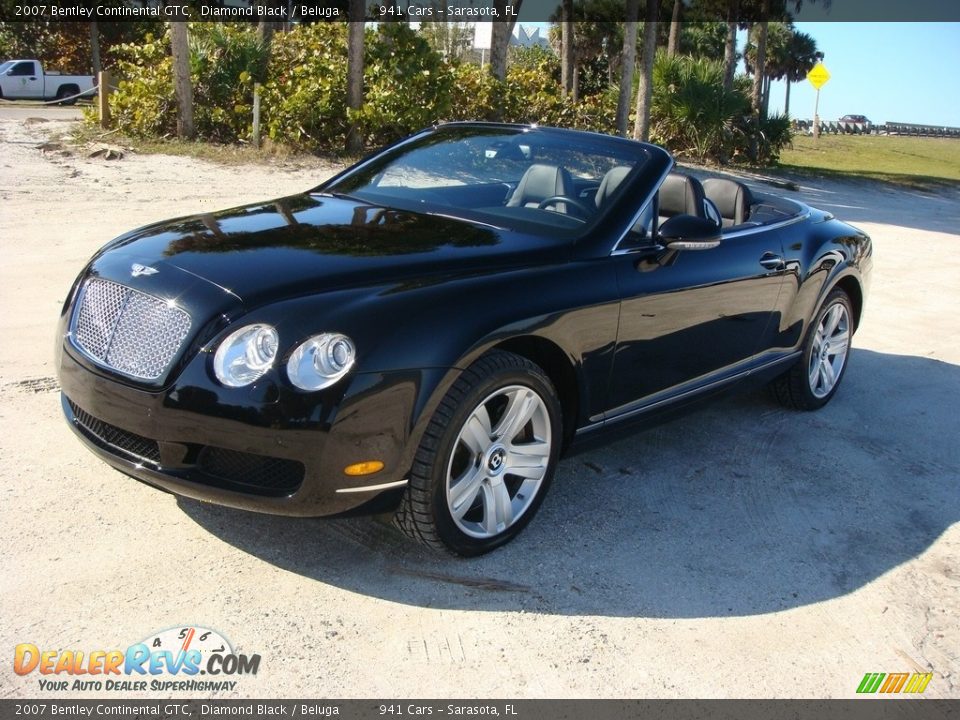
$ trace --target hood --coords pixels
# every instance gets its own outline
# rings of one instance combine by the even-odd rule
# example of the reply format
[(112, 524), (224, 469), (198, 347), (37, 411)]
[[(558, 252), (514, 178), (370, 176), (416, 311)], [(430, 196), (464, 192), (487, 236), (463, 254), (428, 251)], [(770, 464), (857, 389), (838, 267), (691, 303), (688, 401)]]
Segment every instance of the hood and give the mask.
[(251, 306), (263, 301), (335, 289), (379, 284), (420, 276), (489, 270), (531, 261), (533, 255), (552, 250), (556, 255), (556, 241), (502, 230), (457, 219), (379, 207), (340, 197), (304, 194), (213, 213), (195, 215), (151, 225), (121, 237), (105, 247), (99, 259), (111, 256), (126, 265), (136, 263), (151, 267), (172, 266), (185, 273), (206, 280)]

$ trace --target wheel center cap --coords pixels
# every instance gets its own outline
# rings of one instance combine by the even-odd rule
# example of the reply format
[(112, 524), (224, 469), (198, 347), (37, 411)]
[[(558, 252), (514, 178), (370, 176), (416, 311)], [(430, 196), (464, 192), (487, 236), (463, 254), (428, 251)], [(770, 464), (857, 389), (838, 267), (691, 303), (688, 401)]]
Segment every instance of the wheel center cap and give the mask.
[(500, 473), (503, 470), (506, 458), (506, 452), (504, 448), (500, 447), (496, 447), (489, 453), (487, 463), (489, 472), (495, 475)]

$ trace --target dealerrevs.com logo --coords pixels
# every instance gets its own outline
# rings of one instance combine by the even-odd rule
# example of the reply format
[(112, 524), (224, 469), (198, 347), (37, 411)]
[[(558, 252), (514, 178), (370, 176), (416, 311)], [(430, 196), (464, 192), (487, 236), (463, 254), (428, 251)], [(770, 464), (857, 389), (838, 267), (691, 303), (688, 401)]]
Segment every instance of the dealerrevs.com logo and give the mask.
[(236, 653), (230, 641), (218, 632), (207, 628), (190, 626), (174, 628), (155, 633), (123, 650), (118, 649), (108, 650), (43, 649), (32, 643), (17, 644), (14, 654), (14, 671), (21, 676), (38, 675), (39, 689), (45, 691), (203, 691), (234, 690), (238, 684), (237, 676), (257, 674), (262, 656)]

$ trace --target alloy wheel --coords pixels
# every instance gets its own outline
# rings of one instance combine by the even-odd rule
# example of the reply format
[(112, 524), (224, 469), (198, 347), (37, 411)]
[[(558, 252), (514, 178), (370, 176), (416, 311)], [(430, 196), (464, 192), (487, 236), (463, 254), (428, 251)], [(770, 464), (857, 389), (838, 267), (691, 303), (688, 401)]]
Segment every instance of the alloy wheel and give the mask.
[(446, 471), (446, 498), (451, 517), (462, 532), (474, 538), (487, 539), (501, 534), (520, 519), (536, 498), (549, 467), (552, 437), (550, 416), (544, 400), (531, 388), (520, 385), (511, 385), (495, 391), (475, 407), (462, 426), (453, 447)]
[(841, 374), (848, 355), (850, 340), (850, 318), (844, 303), (836, 302), (824, 313), (817, 329), (811, 349), (808, 370), (808, 380), (811, 393), (817, 398), (824, 398), (833, 390)]

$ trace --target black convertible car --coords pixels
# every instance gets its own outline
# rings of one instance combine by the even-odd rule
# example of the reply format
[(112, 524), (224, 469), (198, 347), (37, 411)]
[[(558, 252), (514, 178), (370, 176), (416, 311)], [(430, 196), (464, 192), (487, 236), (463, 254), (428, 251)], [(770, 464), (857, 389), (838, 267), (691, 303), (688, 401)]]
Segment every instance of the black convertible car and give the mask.
[(427, 129), (370, 157), (306, 194), (159, 223), (120, 236), (95, 255), (73, 286), (61, 316), (57, 359), (65, 416), (74, 430), (102, 459), (131, 476), (174, 493), (243, 509), (304, 516), (395, 510), (397, 524), (415, 539), (465, 555), (484, 553), (508, 541), (529, 522), (543, 499), (562, 453), (629, 424), (647, 422), (729, 387), (769, 381), (777, 399), (799, 409), (818, 409), (834, 396), (845, 372), (852, 335), (860, 320), (871, 267), (871, 241), (864, 233), (800, 202), (759, 194), (732, 180), (698, 180), (675, 172), (672, 157), (660, 147), (597, 134), (527, 126), (457, 123)]

